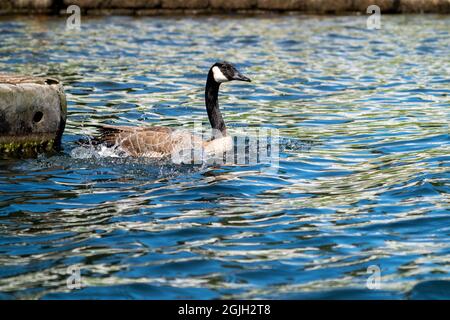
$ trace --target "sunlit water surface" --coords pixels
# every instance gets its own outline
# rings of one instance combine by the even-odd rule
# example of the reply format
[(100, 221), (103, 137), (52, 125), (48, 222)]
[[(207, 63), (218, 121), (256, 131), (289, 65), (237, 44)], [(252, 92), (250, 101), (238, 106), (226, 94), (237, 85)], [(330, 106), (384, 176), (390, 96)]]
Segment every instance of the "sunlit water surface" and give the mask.
[[(66, 31), (64, 18), (1, 18), (0, 23), (0, 71), (55, 76), (63, 81), (70, 105), (62, 153), (25, 160), (0, 161), (0, 298), (138, 298), (142, 299), (289, 298), (450, 298), (450, 137), (449, 133), (450, 105), (450, 19), (446, 16), (421, 16), (383, 16), (381, 30), (366, 30), (366, 17), (307, 17), (303, 16), (163, 18), (83, 18), (81, 32)], [(80, 152), (76, 141), (96, 133), (95, 123), (112, 123), (132, 125), (160, 124), (190, 128), (195, 121), (207, 122), (203, 101), (205, 75), (212, 62), (225, 59), (235, 63), (253, 82), (222, 85), (221, 106), (231, 132), (247, 127), (279, 129), (280, 136), (280, 158), (278, 170), (264, 170), (264, 165), (179, 165)], [(82, 289), (68, 289), (68, 267), (81, 266)], [(380, 290), (369, 290), (366, 283), (371, 275), (369, 266), (381, 268)]]

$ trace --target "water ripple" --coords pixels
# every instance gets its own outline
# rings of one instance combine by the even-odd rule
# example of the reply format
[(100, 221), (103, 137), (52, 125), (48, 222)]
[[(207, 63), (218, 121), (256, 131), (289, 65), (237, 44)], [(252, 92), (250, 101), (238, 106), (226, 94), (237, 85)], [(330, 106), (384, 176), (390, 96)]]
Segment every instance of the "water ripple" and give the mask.
[[(0, 298), (71, 298), (206, 299), (229, 298), (410, 299), (449, 298), (450, 155), (449, 114), (449, 20), (441, 15), (384, 16), (382, 30), (366, 30), (366, 17), (314, 17), (310, 16), (158, 18), (111, 17), (83, 19), (82, 32), (65, 32), (65, 19), (0, 18), (0, 68), (4, 71), (59, 77), (64, 82), (70, 109), (61, 154), (39, 156), (36, 160), (0, 160)], [(128, 125), (159, 124), (191, 128), (194, 121), (207, 121), (202, 98), (206, 71), (213, 62), (224, 59), (234, 62), (252, 78), (252, 84), (223, 85), (220, 105), (232, 134), (246, 127), (276, 128), (281, 132), (279, 170), (264, 170), (264, 165), (179, 165), (123, 157), (107, 150), (78, 149), (77, 141), (96, 134), (95, 124), (108, 122)], [(81, 266), (82, 290), (71, 290), (66, 287), (68, 266)], [(369, 265), (381, 268), (381, 290), (369, 290), (366, 286)]]

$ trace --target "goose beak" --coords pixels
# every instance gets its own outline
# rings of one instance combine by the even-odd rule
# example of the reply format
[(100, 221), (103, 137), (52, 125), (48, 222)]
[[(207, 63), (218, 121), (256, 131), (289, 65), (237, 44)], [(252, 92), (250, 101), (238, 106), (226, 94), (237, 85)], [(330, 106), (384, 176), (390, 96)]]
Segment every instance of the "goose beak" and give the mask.
[(251, 79), (245, 76), (238, 72), (233, 76), (233, 78), (231, 79), (235, 80), (249, 82), (251, 82)]

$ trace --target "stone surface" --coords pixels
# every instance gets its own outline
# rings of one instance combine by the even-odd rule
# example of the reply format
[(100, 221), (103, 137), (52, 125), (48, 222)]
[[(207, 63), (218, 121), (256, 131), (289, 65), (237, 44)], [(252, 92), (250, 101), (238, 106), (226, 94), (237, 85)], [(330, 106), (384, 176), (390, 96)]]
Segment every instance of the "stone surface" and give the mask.
[(329, 14), (358, 12), (362, 14), (366, 14), (367, 7), (374, 4), (379, 6), (382, 13), (450, 13), (450, 0), (0, 0), (0, 14), (28, 14), (39, 13), (50, 14), (58, 13), (62, 15), (66, 14), (65, 9), (72, 4), (80, 6), (83, 14), (106, 15), (167, 15), (217, 13), (228, 11), (262, 13), (269, 11), (294, 11), (311, 14)]
[(162, 7), (164, 8), (187, 9), (202, 9), (207, 8), (209, 4), (209, 0), (162, 0)]
[(62, 85), (58, 80), (51, 78), (42, 78), (14, 75), (0, 75), (0, 158), (11, 155), (18, 156), (26, 156), (36, 152), (48, 150), (59, 147), (66, 120), (67, 108), (66, 100)]
[(280, 10), (304, 10), (306, 0), (258, 0), (257, 5), (258, 9)]
[(305, 6), (304, 10), (309, 13), (319, 13), (324, 14), (331, 13), (329, 14), (347, 12), (352, 11), (353, 5), (353, 0), (336, 0), (332, 1), (326, 0), (310, 0), (305, 2)]
[(400, 1), (396, 0), (355, 0), (353, 3), (353, 10), (356, 11), (363, 13), (361, 14), (366, 14), (367, 12), (367, 8), (371, 5), (376, 5), (380, 7), (381, 14), (382, 13), (393, 13), (398, 11)]
[(419, 13), (450, 13), (450, 0), (401, 0), (399, 6), (400, 12)]
[(55, 0), (0, 0), (0, 14), (4, 14), (27, 13), (45, 13), (47, 14), (52, 13), (52, 8)]
[(80, 8), (84, 10), (87, 9), (98, 8), (102, 6), (102, 3), (104, 7), (107, 1), (108, 2), (110, 1), (100, 0), (64, 0), (64, 5), (67, 6), (72, 5), (76, 5), (80, 7)]
[(122, 8), (126, 9), (131, 8), (152, 8), (157, 7), (161, 4), (161, 0), (64, 0), (64, 5), (66, 6), (73, 5), (71, 4), (77, 5), (82, 9), (112, 8)]
[(12, 6), (16, 8), (22, 8), (41, 9), (50, 8), (53, 4), (53, 0), (12, 0)]
[(153, 8), (157, 7), (161, 5), (161, 0), (125, 0), (127, 1), (121, 0), (110, 0), (109, 3), (109, 7), (114, 8)]
[(209, 6), (214, 9), (225, 9), (232, 10), (247, 9), (256, 8), (257, 2), (257, 0), (209, 0)]

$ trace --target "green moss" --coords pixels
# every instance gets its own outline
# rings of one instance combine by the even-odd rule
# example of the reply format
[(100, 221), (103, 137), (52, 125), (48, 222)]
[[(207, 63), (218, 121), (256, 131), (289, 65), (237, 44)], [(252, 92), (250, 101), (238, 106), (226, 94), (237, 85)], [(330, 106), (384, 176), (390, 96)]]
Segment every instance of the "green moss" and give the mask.
[(14, 142), (0, 143), (0, 158), (8, 158), (15, 157), (13, 158), (31, 157), (35, 156), (40, 153), (53, 151), (54, 147), (54, 139), (50, 139), (52, 140), (38, 141)]

